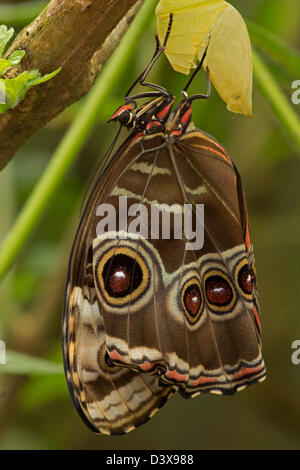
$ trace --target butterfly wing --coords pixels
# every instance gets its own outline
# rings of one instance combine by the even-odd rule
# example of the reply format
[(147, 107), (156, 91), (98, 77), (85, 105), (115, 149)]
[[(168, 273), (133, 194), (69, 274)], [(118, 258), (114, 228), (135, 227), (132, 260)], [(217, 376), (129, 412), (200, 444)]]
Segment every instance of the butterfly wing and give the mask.
[[(205, 208), (205, 243), (200, 253), (194, 252), (195, 261), (197, 259), (201, 295), (203, 296), (203, 311), (199, 310), (199, 320), (195, 326), (190, 327), (189, 346), (194, 363), (190, 363), (187, 373), (186, 385), (183, 389), (183, 394), (192, 395), (195, 390), (229, 394), (265, 378), (265, 369), (261, 353), (260, 328), (253, 249), (250, 238), (246, 205), (240, 177), (234, 165), (223, 148), (209, 136), (197, 130), (183, 136), (178, 145), (176, 163), (182, 184), (186, 186), (185, 197), (193, 205), (203, 203)], [(187, 303), (181, 302), (187, 318)], [(197, 365), (195, 360), (197, 348), (200, 360)], [(183, 283), (178, 280), (178, 289), (184, 289)], [(195, 191), (197, 180), (201, 190)]]
[[(93, 248), (94, 230), (93, 210), (99, 203), (103, 189), (111, 170), (107, 168), (92, 192), (83, 215), (73, 246), (69, 267), (69, 273), (66, 291), (62, 333), (64, 366), (69, 390), (75, 406), (82, 419), (93, 431), (105, 434), (122, 434), (131, 430), (147, 421), (166, 401), (173, 393), (173, 386), (160, 386), (157, 375), (150, 375), (114, 365), (110, 360), (106, 352), (106, 337), (101, 306), (95, 286), (93, 268)], [(123, 152), (124, 144), (118, 152)]]
[[(138, 138), (113, 168), (102, 195), (102, 201), (115, 207), (116, 224), (109, 233), (102, 233), (93, 240), (93, 265), (96, 289), (103, 316), (107, 350), (112, 361), (142, 372), (156, 372), (160, 378), (160, 383), (175, 384), (184, 396), (192, 396), (200, 391), (229, 394), (263, 379), (265, 375), (258, 329), (258, 308), (254, 278), (254, 259), (249, 234), (245, 202), (238, 173), (225, 151), (216, 141), (200, 131), (196, 130), (186, 134), (175, 144), (167, 143), (162, 134)], [(203, 247), (187, 250), (186, 238), (168, 239), (151, 232), (156, 228), (144, 218), (139, 217), (140, 235), (134, 232), (135, 213), (145, 210), (148, 215), (157, 204), (168, 204), (159, 210), (172, 219), (170, 228), (174, 229), (176, 214), (181, 213), (185, 204), (190, 204), (195, 212), (196, 204), (205, 204), (205, 241)], [(126, 224), (122, 220), (121, 198), (125, 198), (129, 207), (134, 208)]]

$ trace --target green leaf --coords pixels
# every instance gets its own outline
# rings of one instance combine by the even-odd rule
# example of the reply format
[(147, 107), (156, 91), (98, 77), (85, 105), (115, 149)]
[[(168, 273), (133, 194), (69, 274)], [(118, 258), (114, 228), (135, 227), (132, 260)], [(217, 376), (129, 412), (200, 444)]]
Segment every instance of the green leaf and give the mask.
[(24, 50), (16, 50), (10, 55), (8, 59), (10, 63), (11, 66), (17, 65), (19, 64), (26, 53)]
[(58, 69), (51, 73), (43, 76), (37, 71), (39, 75), (32, 80), (30, 84), (30, 86), (35, 86), (44, 83), (48, 81), (58, 74), (61, 70), (61, 67), (58, 68)]
[(25, 55), (25, 51), (21, 50), (17, 50), (10, 55), (8, 59), (5, 59), (1, 58), (0, 61), (0, 77), (1, 77), (7, 68), (7, 67), (12, 66), (18, 65), (24, 56)]
[(34, 70), (30, 72), (26, 71), (14, 78), (10, 79), (0, 79), (0, 113), (3, 113), (9, 109), (13, 108), (19, 104), (21, 100), (23, 100), (27, 92), (30, 87), (38, 85), (44, 83), (54, 77), (62, 69), (60, 68), (48, 75), (42, 76), (38, 70)]
[[(59, 68), (52, 73), (42, 76), (38, 70), (26, 71), (16, 77), (10, 79), (8, 78), (0, 78), (0, 114), (5, 112), (9, 109), (13, 108), (19, 104), (22, 99), (24, 99), (29, 88), (46, 82), (51, 79), (60, 72), (61, 68)], [(0, 77), (2, 77), (6, 69), (9, 67), (18, 65), (21, 61), (25, 54), (25, 51), (21, 50), (14, 51), (7, 59), (2, 58), (3, 53), (7, 45), (14, 33), (14, 29), (12, 28), (8, 29), (6, 25), (0, 25)]]
[(50, 361), (43, 359), (34, 357), (24, 354), (13, 351), (6, 351), (6, 364), (0, 364), (0, 374), (32, 375), (48, 375), (61, 374), (63, 373), (63, 369), (62, 365), (54, 363)]
[(0, 25), (0, 57), (2, 57), (4, 51), (7, 44), (10, 40), (12, 37), (14, 33), (14, 29), (12, 28), (8, 29), (7, 26), (3, 25)]

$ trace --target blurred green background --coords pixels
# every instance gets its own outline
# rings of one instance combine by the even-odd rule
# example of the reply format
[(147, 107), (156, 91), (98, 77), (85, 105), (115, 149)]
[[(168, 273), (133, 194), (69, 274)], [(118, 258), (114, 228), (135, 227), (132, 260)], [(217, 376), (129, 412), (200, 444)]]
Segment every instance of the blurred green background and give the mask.
[[(176, 395), (148, 423), (122, 438), (95, 435), (86, 428), (73, 407), (63, 374), (0, 374), (0, 449), (300, 449), (300, 367), (291, 363), (291, 343), (300, 337), (300, 150), (293, 145), (274, 117), (270, 107), (255, 85), (254, 90), (254, 119), (230, 114), (214, 90), (208, 102), (195, 103), (193, 110), (193, 119), (197, 126), (215, 136), (228, 150), (241, 174), (247, 199), (251, 230), (256, 256), (263, 330), (263, 349), (268, 375), (264, 383), (249, 388), (233, 397), (202, 396), (188, 401)], [(5, 341), (8, 349), (61, 363), (60, 326), (68, 258), (79, 219), (81, 201), (99, 161), (115, 135), (116, 127), (105, 122), (123, 101), (124, 93), (146, 64), (154, 49), (155, 18), (133, 51), (126, 73), (118, 79), (119, 84), (101, 109), (95, 130), (52, 199), (41, 221), (10, 272), (0, 286), (0, 339)], [(9, 230), (72, 120), (80, 110), (81, 102), (71, 107), (31, 138), (14, 159), (0, 174), (0, 241)], [(299, 0), (237, 0), (231, 2), (244, 16), (283, 38), (294, 47), (300, 48), (300, 17)], [(153, 80), (166, 86), (176, 95), (187, 79), (173, 71), (163, 57), (150, 76)], [(280, 87), (289, 98), (292, 94), (291, 83), (300, 76), (294, 76), (265, 57)], [(198, 78), (193, 85), (193, 91), (206, 88), (204, 78)], [(10, 24), (18, 31), (20, 24)]]

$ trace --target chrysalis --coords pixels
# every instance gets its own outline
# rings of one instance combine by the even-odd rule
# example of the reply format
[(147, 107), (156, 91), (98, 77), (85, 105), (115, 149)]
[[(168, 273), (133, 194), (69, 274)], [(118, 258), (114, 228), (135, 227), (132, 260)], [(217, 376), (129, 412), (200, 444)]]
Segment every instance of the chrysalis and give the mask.
[(187, 74), (196, 66), (196, 61), (201, 59), (207, 47), (207, 56), (203, 67), (209, 69), (211, 80), (217, 91), (227, 105), (228, 110), (234, 112), (252, 116), (252, 77), (253, 73), (251, 44), (245, 23), (238, 11), (227, 2), (220, 0), (160, 0), (156, 10), (158, 20), (157, 25), (159, 39), (162, 41), (166, 32), (170, 13), (173, 13), (174, 20), (169, 40), (165, 52), (174, 70)]

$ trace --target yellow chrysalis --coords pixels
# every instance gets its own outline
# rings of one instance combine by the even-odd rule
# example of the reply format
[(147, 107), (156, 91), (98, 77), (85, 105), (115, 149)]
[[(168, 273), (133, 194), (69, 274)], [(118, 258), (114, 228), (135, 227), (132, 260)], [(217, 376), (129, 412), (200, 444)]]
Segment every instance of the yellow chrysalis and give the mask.
[(209, 69), (212, 83), (230, 111), (252, 116), (252, 57), (251, 44), (246, 26), (239, 12), (227, 2), (222, 0), (160, 0), (156, 10), (158, 20), (157, 25), (159, 38), (162, 43), (168, 26), (170, 12), (173, 13), (173, 24), (165, 52), (174, 70), (187, 74), (196, 66), (196, 61), (201, 59), (206, 48), (208, 46), (204, 67)]

